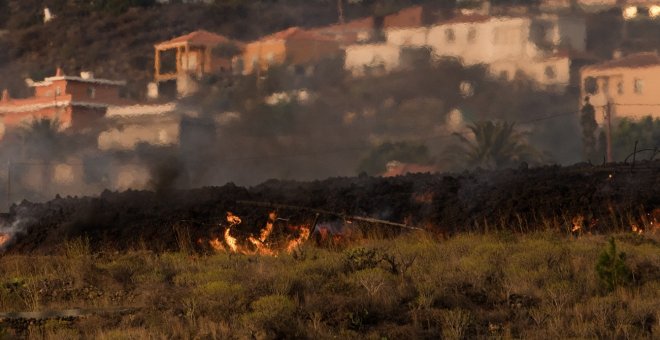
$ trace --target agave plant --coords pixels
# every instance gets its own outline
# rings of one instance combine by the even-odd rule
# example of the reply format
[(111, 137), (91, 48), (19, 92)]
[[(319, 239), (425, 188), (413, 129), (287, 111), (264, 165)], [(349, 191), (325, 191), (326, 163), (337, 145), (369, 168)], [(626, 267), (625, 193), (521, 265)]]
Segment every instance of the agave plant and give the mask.
[(497, 169), (515, 165), (521, 162), (533, 162), (538, 161), (539, 157), (536, 151), (524, 141), (524, 136), (516, 130), (515, 123), (484, 121), (474, 123), (468, 126), (473, 135), (473, 139), (461, 134), (455, 133), (462, 143), (461, 156), (468, 167), (480, 167), (488, 169)]

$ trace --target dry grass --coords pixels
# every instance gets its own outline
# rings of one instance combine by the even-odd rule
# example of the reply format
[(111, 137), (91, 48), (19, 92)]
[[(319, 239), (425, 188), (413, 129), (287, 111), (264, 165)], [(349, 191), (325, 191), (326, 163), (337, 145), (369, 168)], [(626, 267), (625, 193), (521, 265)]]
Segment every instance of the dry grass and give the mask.
[(75, 240), (63, 245), (61, 255), (45, 256), (7, 256), (0, 258), (0, 311), (23, 311), (85, 307), (139, 307), (138, 311), (124, 315), (93, 316), (69, 322), (54, 320), (21, 329), (4, 328), (0, 335), (53, 339), (62, 338), (134, 339), (197, 338), (219, 339), (232, 338), (401, 338), (438, 337), (452, 339), (483, 337), (564, 338), (612, 338), (635, 339), (657, 337), (660, 332), (660, 247), (656, 238), (624, 234), (616, 235), (618, 248), (627, 254), (627, 264), (635, 276), (633, 283), (609, 293), (601, 286), (595, 271), (596, 260), (608, 242), (605, 236), (566, 237), (551, 232), (525, 235), (463, 234), (441, 242), (423, 234), (411, 234), (388, 240), (362, 240), (344, 250), (332, 250), (308, 246), (303, 250), (304, 256), (257, 257), (222, 254), (203, 256), (183, 252), (158, 254), (146, 251), (92, 254), (84, 241)]

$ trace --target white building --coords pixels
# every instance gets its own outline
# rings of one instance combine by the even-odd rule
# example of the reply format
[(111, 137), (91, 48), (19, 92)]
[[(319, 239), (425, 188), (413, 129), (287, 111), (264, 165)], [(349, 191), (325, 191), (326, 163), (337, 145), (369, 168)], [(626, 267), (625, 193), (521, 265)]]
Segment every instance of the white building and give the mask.
[(385, 30), (388, 45), (403, 47), (431, 47), (434, 58), (455, 57), (462, 60), (465, 65), (488, 64), (493, 74), (511, 79), (518, 73), (522, 72), (542, 85), (555, 86), (568, 86), (570, 77), (570, 60), (567, 54), (557, 51), (570, 51), (583, 52), (586, 48), (586, 25), (583, 18), (572, 16), (549, 15), (514, 17), (494, 17), (478, 14), (460, 16), (428, 27), (400, 28)]
[(400, 65), (401, 47), (390, 44), (366, 44), (364, 45), (354, 45), (348, 46), (345, 50), (345, 63), (344, 68), (352, 73), (353, 76), (362, 76), (368, 74), (379, 74), (391, 72)]
[(118, 106), (109, 108), (105, 118), (109, 127), (98, 135), (98, 149), (103, 150), (133, 150), (138, 144), (143, 143), (162, 146), (179, 145), (179, 138), (181, 114), (177, 112), (177, 107), (175, 103), (166, 103), (166, 104)]

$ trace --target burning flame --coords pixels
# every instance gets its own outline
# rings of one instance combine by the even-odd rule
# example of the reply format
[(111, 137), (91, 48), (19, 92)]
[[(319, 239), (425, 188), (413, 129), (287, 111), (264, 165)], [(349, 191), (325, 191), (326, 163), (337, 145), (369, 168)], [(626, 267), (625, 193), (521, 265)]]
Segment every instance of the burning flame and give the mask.
[(572, 222), (573, 226), (571, 230), (571, 232), (575, 233), (581, 231), (583, 227), (584, 223), (584, 216), (580, 215), (578, 215), (572, 219)]
[(225, 251), (225, 248), (219, 238), (214, 238), (209, 241), (209, 245), (217, 252)]
[(230, 228), (227, 228), (224, 233), (224, 237), (225, 241), (229, 248), (231, 252), (238, 252), (238, 240), (230, 235)]
[(9, 234), (1, 233), (0, 234), (0, 249), (2, 249), (5, 245), (5, 244), (9, 242), (10, 238)]
[(270, 241), (274, 228), (275, 222), (278, 218), (276, 212), (270, 212), (265, 227), (260, 230), (258, 237), (252, 236), (248, 236), (246, 240), (251, 247), (241, 245), (238, 238), (232, 235), (231, 231), (237, 229), (237, 226), (243, 222), (240, 217), (228, 211), (226, 220), (229, 225), (224, 231), (222, 240), (218, 237), (209, 240), (209, 245), (214, 251), (236, 253), (250, 255), (254, 255), (277, 256), (280, 251), (284, 251), (291, 253), (300, 247), (303, 243), (309, 239), (311, 232), (311, 228), (307, 226), (290, 227), (289, 229), (297, 233), (296, 237), (287, 240), (283, 247), (274, 247), (273, 245), (278, 243)]
[(285, 249), (287, 253), (291, 253), (300, 247), (309, 237), (311, 232), (309, 228), (305, 227), (301, 227), (300, 229), (299, 227), (299, 236), (288, 242), (288, 243)]

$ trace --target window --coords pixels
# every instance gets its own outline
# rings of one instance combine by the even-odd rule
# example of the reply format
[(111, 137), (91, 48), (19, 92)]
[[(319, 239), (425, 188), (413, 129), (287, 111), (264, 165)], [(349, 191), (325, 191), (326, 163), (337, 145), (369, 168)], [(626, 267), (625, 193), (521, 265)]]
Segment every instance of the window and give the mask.
[(87, 90), (87, 94), (88, 98), (94, 99), (96, 95), (96, 91), (94, 87), (88, 87)]
[(623, 80), (622, 82), (621, 80), (617, 82), (617, 94), (622, 95), (624, 93), (624, 89)]
[(468, 42), (472, 43), (473, 42), (477, 39), (476, 38), (477, 33), (475, 28), (469, 28), (467, 38)]
[(545, 71), (546, 72), (544, 72), (547, 79), (551, 79), (551, 80), (556, 78), (556, 71), (554, 66), (546, 66)]
[(634, 92), (637, 94), (642, 94), (643, 92), (643, 80), (641, 79), (635, 79), (634, 82)]
[(449, 28), (450, 29), (446, 29), (445, 32), (446, 41), (449, 42), (454, 42), (455, 40), (455, 34), (453, 29)]
[(587, 77), (584, 81), (584, 88), (585, 92), (592, 95), (598, 93), (598, 86), (595, 78), (593, 77)]
[(60, 87), (56, 87), (55, 91), (55, 95), (58, 96), (62, 95), (61, 94), (61, 89)]

